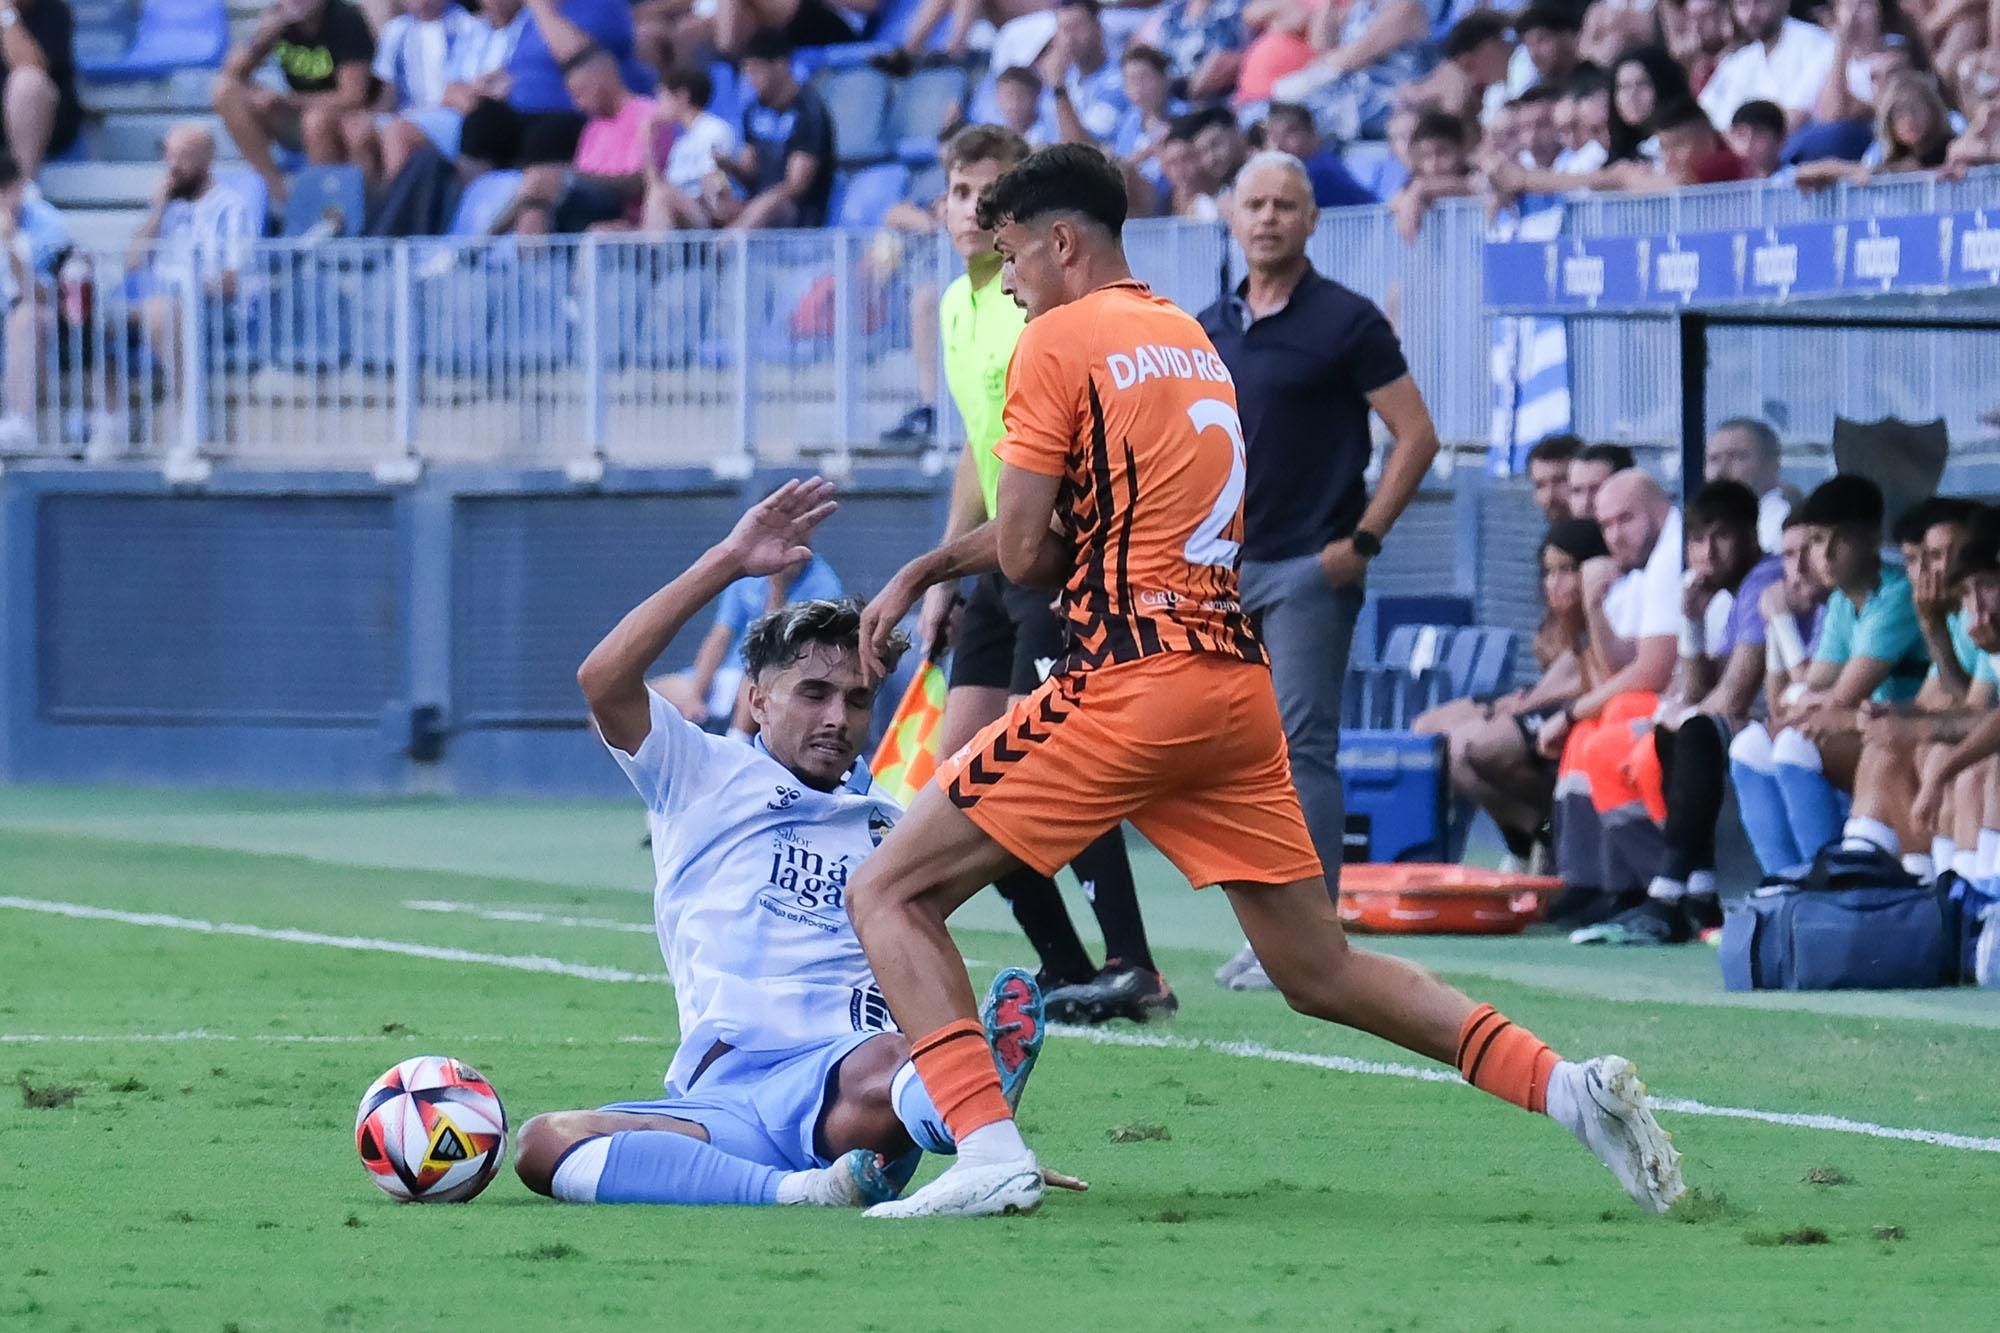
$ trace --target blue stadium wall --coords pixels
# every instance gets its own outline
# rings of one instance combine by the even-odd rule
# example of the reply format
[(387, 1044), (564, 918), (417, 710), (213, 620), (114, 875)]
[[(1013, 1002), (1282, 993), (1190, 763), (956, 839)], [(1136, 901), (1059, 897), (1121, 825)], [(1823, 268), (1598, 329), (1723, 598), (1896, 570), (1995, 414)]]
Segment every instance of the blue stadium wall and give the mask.
[[(379, 793), (572, 796), (621, 794), (623, 781), (586, 732), (573, 673), (583, 654), (616, 619), (729, 529), (742, 507), (780, 474), (722, 483), (705, 472), (614, 473), (586, 492), (551, 472), (441, 472), (412, 487), (383, 487), (362, 474), (218, 473), (196, 492), (173, 491), (155, 473), (74, 470), (16, 471), (0, 477), (0, 781), (202, 785)], [(1473, 595), (1480, 619), (1517, 625), (1532, 613), (1533, 580), (1498, 578), (1480, 548), (1517, 547), (1512, 515), (1526, 500), (1460, 474), (1463, 485), (1422, 495), (1375, 576), (1376, 591)], [(870, 594), (938, 531), (949, 480), (902, 467), (857, 470), (819, 547), (855, 592)], [(669, 649), (661, 669), (687, 666), (706, 620)]]

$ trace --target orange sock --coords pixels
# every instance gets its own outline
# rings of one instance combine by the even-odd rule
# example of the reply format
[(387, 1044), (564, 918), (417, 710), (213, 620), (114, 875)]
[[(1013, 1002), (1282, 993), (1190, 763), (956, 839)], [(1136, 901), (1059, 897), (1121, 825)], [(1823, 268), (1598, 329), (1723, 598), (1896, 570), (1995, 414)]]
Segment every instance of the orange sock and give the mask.
[(1456, 1064), (1463, 1077), (1475, 1087), (1537, 1114), (1546, 1112), (1546, 1089), (1560, 1057), (1546, 1044), (1487, 1005), (1479, 1005), (1467, 1019), (1460, 1031)]
[(1002, 1095), (998, 1072), (981, 1023), (964, 1018), (914, 1040), (911, 1055), (926, 1089), (956, 1141), (962, 1142), (977, 1129), (1011, 1118), (1011, 1112)]

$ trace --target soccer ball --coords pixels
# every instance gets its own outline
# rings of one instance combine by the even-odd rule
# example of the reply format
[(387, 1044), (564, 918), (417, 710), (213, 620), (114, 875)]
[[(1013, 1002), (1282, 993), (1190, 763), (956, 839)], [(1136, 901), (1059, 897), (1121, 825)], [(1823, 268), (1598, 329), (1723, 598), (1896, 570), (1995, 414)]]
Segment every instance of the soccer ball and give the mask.
[(505, 1156), (507, 1124), (501, 1100), (489, 1082), (472, 1067), (447, 1057), (423, 1056), (402, 1061), (375, 1081), (360, 1100), (355, 1129), (358, 1152), (374, 1183), (397, 1200), (421, 1202), (465, 1202), (479, 1194), (497, 1174)]

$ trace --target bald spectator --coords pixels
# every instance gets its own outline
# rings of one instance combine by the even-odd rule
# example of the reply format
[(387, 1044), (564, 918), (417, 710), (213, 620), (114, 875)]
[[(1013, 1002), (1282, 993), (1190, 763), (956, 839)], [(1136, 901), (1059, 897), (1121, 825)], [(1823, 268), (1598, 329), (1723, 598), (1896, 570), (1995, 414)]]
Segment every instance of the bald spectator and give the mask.
[(5, 143), (27, 181), (34, 181), (47, 155), (64, 153), (76, 142), (84, 118), (77, 90), (74, 51), (74, 19), (67, 0), (4, 0), (0, 7), (0, 101), (4, 107)]
[[(340, 161), (344, 153), (341, 127), (349, 113), (366, 109), (372, 97), (375, 39), (360, 11), (345, 0), (273, 0), (248, 39), (230, 50), (213, 85), (213, 104), (248, 165), (264, 179), (274, 210), (288, 197), (288, 182), (272, 154), (274, 144), (301, 151), (311, 142), (323, 160)], [(287, 86), (280, 91), (257, 81), (258, 67), (275, 55)]]
[(165, 172), (154, 192), (150, 211), (135, 235), (128, 256), (128, 269), (132, 270), (130, 320), (166, 365), (176, 398), (182, 391), (183, 358), (181, 310), (184, 302), (200, 297), (225, 321), (260, 226), (243, 195), (216, 182), (212, 169), (216, 145), (205, 125), (187, 121), (170, 129), (163, 144)]

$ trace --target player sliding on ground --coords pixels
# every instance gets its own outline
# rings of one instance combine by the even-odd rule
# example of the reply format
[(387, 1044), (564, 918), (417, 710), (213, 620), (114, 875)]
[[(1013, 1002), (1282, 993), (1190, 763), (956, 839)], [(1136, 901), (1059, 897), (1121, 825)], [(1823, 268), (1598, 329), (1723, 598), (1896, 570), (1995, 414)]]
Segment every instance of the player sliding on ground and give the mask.
[[(775, 575), (809, 560), (807, 536), (834, 508), (829, 484), (790, 482), (749, 511), (727, 538), (622, 620), (585, 660), (577, 676), (602, 740), (648, 804), (656, 870), (657, 932), (677, 1001), (682, 1042), (666, 1074), (667, 1099), (538, 1115), (518, 1135), (516, 1171), (531, 1189), (569, 1202), (857, 1206), (895, 1198), (925, 1151), (950, 1153), (954, 1146), (908, 1055), (849, 923), (844, 897), (854, 871), (903, 812), (872, 787), (856, 749), (865, 740), (875, 694), (858, 661), (859, 602), (805, 601), (767, 613), (747, 630), (743, 655), (759, 734), (751, 744), (702, 732), (645, 684), (645, 674), (691, 618), (739, 577)], [(982, 1046), (1008, 1105), (1017, 1103), (1042, 1042), (1041, 995), (1027, 972), (1009, 968), (996, 979), (985, 1009)], [(893, 633), (877, 645), (892, 656), (907, 646)]]
[(868, 609), (862, 635), (872, 679), (887, 669), (902, 614), (935, 582), (999, 568), (1020, 583), (1061, 588), (1070, 652), (1050, 679), (956, 755), (850, 883), (849, 910), (893, 1013), (913, 1038), (914, 1061), (959, 1146), (955, 1165), (909, 1198), (870, 1209), (878, 1218), (1029, 1212), (1041, 1203), (1044, 1178), (1006, 1103), (945, 918), (975, 891), (1020, 862), (1047, 874), (1126, 818), (1198, 887), (1221, 884), (1256, 954), (1295, 1010), (1373, 1033), (1456, 1068), (1478, 1088), (1556, 1120), (1588, 1146), (1644, 1208), (1663, 1212), (1683, 1190), (1677, 1154), (1649, 1111), (1633, 1065), (1616, 1055), (1570, 1064), (1530, 1033), (1413, 964), (1348, 948), (1300, 812), (1264, 650), (1237, 600), (1245, 449), (1229, 374), (1195, 320), (1133, 279), (1121, 245), (1127, 198), (1116, 167), (1088, 146), (1041, 149), (1001, 177), (982, 199), (980, 225), (995, 230), (1006, 286), (1029, 316), (1009, 368), (996, 519), (906, 566)]

